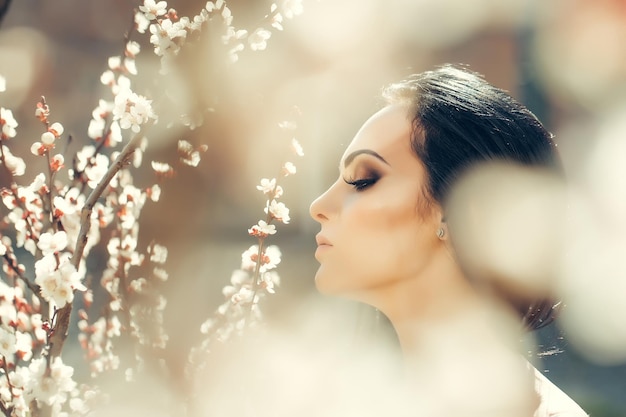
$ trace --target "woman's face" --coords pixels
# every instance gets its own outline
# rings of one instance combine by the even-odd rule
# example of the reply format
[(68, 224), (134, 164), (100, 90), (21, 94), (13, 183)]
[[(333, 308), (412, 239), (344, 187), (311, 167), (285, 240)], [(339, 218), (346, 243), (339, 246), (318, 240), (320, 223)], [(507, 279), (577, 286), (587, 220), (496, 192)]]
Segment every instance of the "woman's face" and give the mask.
[(434, 250), (441, 244), (436, 234), (441, 224), (441, 212), (438, 205), (433, 203), (429, 208), (424, 192), (426, 180), (425, 168), (410, 146), (411, 124), (405, 107), (394, 105), (384, 108), (375, 114), (364, 124), (346, 150), (339, 164), (339, 177), (329, 189), (312, 203), (309, 214), (321, 225), (321, 231), (316, 237), (318, 247), (314, 257), (321, 263), (315, 278), (318, 291), (329, 294), (339, 294), (363, 301), (370, 299), (373, 292), (382, 290), (402, 280), (418, 278), (428, 265)]

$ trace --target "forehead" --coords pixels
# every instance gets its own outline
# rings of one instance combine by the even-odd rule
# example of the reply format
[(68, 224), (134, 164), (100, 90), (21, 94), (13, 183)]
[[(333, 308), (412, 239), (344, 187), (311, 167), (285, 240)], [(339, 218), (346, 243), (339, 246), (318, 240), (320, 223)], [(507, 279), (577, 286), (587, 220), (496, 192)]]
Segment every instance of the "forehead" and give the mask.
[(412, 128), (411, 120), (409, 119), (406, 107), (401, 105), (391, 105), (385, 107), (370, 117), (359, 130), (345, 152), (342, 161), (344, 160), (346, 156), (355, 151), (365, 149), (373, 150), (383, 156), (391, 165), (393, 159), (405, 157), (413, 157), (414, 155), (411, 149), (410, 139)]

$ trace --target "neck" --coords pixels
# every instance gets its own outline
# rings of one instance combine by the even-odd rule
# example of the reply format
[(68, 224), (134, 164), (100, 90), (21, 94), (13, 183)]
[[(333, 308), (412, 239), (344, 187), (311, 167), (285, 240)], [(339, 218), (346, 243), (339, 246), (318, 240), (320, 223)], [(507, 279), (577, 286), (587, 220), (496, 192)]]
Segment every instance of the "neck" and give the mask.
[(399, 280), (368, 292), (364, 300), (377, 308), (387, 316), (396, 331), (404, 356), (407, 357), (420, 350), (423, 344), (431, 342), (432, 332), (451, 327), (470, 325), (469, 318), (474, 318), (471, 325), (481, 326), (475, 330), (484, 334), (490, 330), (494, 332), (489, 314), (488, 303), (471, 285), (447, 249), (442, 248), (428, 268), (415, 277)]

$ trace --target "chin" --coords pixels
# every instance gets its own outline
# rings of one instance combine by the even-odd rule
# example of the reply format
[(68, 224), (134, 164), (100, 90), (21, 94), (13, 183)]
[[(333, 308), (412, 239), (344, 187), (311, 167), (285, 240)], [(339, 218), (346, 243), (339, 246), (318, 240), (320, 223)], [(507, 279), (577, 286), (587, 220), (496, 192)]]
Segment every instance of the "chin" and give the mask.
[(331, 290), (331, 286), (330, 277), (326, 276), (319, 270), (318, 270), (315, 276), (315, 286), (318, 292), (322, 294), (329, 295), (334, 293)]
[(318, 292), (325, 295), (341, 295), (345, 294), (346, 290), (344, 287), (342, 290), (342, 283), (340, 278), (335, 274), (329, 274), (328, 271), (324, 271), (324, 266), (322, 265), (318, 270), (315, 276), (315, 285)]
[(323, 295), (334, 296), (356, 301), (361, 301), (360, 290), (354, 285), (353, 281), (351, 286), (350, 281), (345, 279), (345, 276), (341, 274), (330, 274), (323, 270), (323, 267), (320, 267), (315, 276), (315, 285), (318, 292)]

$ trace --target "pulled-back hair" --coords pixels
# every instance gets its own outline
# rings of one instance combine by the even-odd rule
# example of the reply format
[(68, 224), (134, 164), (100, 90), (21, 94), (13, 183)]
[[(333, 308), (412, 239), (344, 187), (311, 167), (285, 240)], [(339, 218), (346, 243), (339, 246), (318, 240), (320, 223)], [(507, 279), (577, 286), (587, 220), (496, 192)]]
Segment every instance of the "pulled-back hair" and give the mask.
[[(407, 106), (412, 121), (413, 131), (411, 137), (412, 148), (425, 166), (428, 176), (424, 194), (442, 206), (454, 182), (469, 168), (479, 163), (494, 160), (504, 160), (530, 166), (536, 166), (560, 172), (560, 166), (552, 136), (543, 126), (533, 113), (504, 91), (491, 85), (479, 75), (463, 68), (447, 65), (437, 69), (414, 75), (406, 80), (386, 87), (382, 96), (391, 104), (401, 103)], [(558, 303), (545, 299), (514, 306), (522, 315), (525, 325), (531, 329), (537, 329), (551, 322), (556, 314)]]

